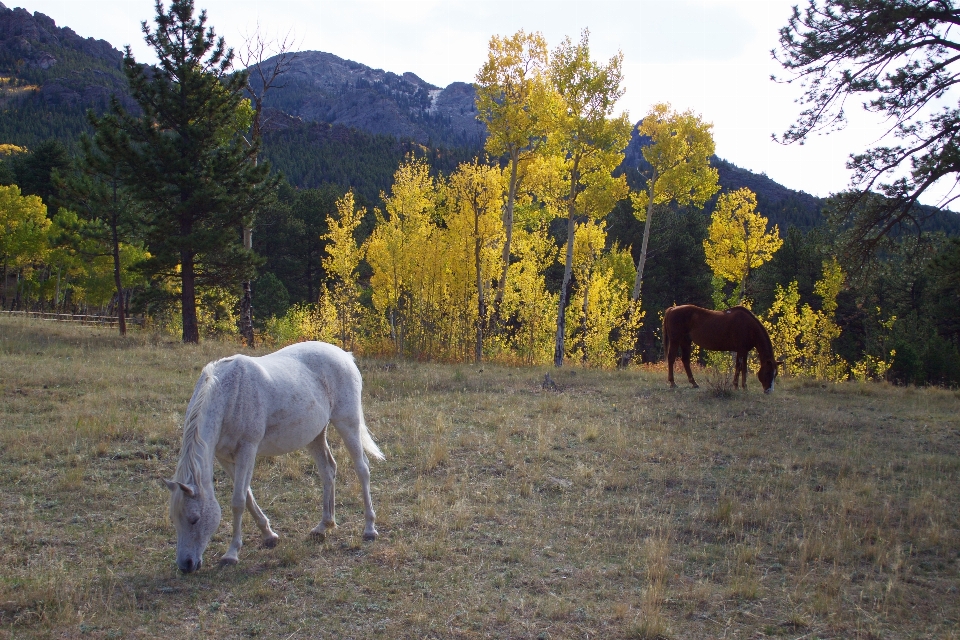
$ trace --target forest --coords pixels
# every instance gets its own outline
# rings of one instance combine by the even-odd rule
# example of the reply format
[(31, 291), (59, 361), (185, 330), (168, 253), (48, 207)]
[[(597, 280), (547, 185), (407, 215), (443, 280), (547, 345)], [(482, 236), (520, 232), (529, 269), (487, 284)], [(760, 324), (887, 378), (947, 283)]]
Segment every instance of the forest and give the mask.
[[(599, 368), (635, 366), (663, 359), (660, 328), (663, 311), (676, 303), (716, 308), (747, 306), (767, 326), (785, 374), (829, 381), (887, 379), (900, 384), (960, 385), (960, 242), (955, 213), (926, 207), (890, 186), (839, 193), (820, 202), (811, 196), (774, 201), (759, 184), (734, 188), (725, 177), (740, 170), (717, 159), (711, 125), (698, 114), (658, 103), (636, 126), (615, 109), (621, 88), (622, 55), (601, 63), (591, 58), (588, 32), (550, 48), (538, 32), (491, 37), (487, 61), (476, 74), (477, 111), (488, 132), (484, 149), (436, 147), (322, 123), (263, 129), (256, 93), (271, 89), (232, 68), (233, 58), (193, 15), (178, 14), (147, 37), (173, 71), (147, 73), (128, 53), (122, 67), (132, 98), (104, 100), (90, 112), (74, 106), (63, 112), (63, 134), (36, 141), (20, 123), (38, 121), (42, 103), (27, 100), (0, 116), (0, 244), (2, 309), (132, 314), (145, 324), (192, 340), (213, 336), (241, 338), (245, 289), (256, 342), (282, 344), (305, 339), (327, 340), (357, 352), (433, 361), (571, 365)], [(180, 149), (166, 108), (187, 90), (202, 121), (184, 116), (204, 146)], [(206, 179), (189, 182), (174, 173), (187, 159)], [(177, 49), (174, 33), (179, 29), (205, 47)], [(704, 364), (727, 367), (729, 356), (703, 353)], [(635, 165), (623, 162), (633, 139), (641, 139)], [(42, 72), (33, 71), (14, 83), (42, 83)]]

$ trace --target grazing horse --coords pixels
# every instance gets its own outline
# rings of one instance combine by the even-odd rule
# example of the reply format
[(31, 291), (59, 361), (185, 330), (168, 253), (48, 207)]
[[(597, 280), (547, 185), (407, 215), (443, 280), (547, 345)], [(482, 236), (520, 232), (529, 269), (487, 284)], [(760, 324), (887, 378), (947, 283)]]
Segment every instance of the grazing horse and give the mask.
[(316, 462), (323, 482), (322, 521), (311, 532), (319, 537), (336, 525), (334, 510), (336, 464), (326, 439), (328, 423), (333, 423), (352, 459), (361, 485), (365, 514), (364, 540), (374, 540), (378, 535), (369, 487), (369, 466), (365, 451), (379, 460), (384, 458), (366, 427), (361, 406), (361, 376), (351, 354), (327, 343), (306, 342), (295, 344), (263, 357), (231, 356), (205, 365), (186, 411), (180, 457), (172, 480), (164, 480), (171, 493), (170, 515), (177, 532), (177, 566), (186, 574), (201, 568), (203, 552), (221, 521), (221, 509), (214, 493), (213, 472), (214, 457), (232, 478), (233, 538), (220, 564), (236, 564), (241, 546), (241, 521), (246, 506), (262, 533), (264, 546), (274, 547), (278, 538), (254, 498), (250, 485), (256, 459), (261, 456), (275, 456), (306, 447)]
[(704, 349), (715, 351), (730, 351), (736, 353), (734, 380), (735, 389), (742, 379), (742, 389), (746, 389), (747, 354), (752, 348), (757, 350), (760, 362), (760, 369), (757, 376), (765, 392), (771, 393), (780, 363), (775, 360), (768, 332), (759, 320), (746, 307), (736, 306), (724, 311), (715, 311), (701, 308), (694, 305), (681, 305), (666, 309), (663, 320), (663, 339), (668, 362), (668, 380), (671, 387), (675, 387), (673, 367), (679, 350), (689, 381), (694, 387), (698, 387), (690, 369), (691, 343), (695, 343)]

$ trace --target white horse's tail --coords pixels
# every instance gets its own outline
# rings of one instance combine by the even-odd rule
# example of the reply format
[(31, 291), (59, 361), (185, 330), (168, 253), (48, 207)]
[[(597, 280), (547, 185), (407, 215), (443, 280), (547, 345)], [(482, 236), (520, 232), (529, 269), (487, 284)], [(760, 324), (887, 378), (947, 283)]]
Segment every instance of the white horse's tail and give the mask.
[(381, 460), (385, 459), (384, 455), (373, 439), (371, 434), (363, 420), (360, 421), (360, 436), (363, 449), (371, 456), (376, 459)]

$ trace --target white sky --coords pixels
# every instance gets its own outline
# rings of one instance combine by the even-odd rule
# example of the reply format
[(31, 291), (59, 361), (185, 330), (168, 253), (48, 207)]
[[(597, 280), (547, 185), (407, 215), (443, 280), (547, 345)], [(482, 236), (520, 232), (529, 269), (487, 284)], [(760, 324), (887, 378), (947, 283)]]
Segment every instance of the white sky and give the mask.
[[(291, 33), (298, 50), (319, 50), (399, 74), (410, 71), (440, 88), (454, 81), (471, 82), (484, 60), (491, 35), (510, 35), (521, 29), (543, 32), (552, 50), (567, 34), (576, 42), (583, 28), (589, 28), (593, 59), (604, 62), (619, 50), (624, 54), (625, 95), (620, 105), (636, 123), (655, 102), (668, 101), (678, 110), (692, 109), (714, 124), (717, 155), (741, 167), (764, 173), (785, 186), (823, 197), (848, 186), (850, 173), (844, 166), (849, 154), (870, 147), (886, 129), (875, 115), (862, 113), (848, 104), (849, 127), (842, 132), (813, 138), (804, 145), (783, 146), (771, 140), (771, 133), (781, 134), (799, 113), (800, 86), (773, 83), (770, 74), (785, 75), (770, 54), (794, 4), (806, 5), (804, 0), (196, 0), (197, 9), (207, 9), (208, 23), (236, 49), (258, 28), (267, 37), (281, 39)], [(138, 61), (150, 62), (154, 59), (142, 36), (139, 23), (154, 17), (154, 0), (2, 0), (8, 8), (17, 6), (47, 14), (60, 26), (69, 26), (82, 36), (105, 39), (119, 49), (130, 44)]]

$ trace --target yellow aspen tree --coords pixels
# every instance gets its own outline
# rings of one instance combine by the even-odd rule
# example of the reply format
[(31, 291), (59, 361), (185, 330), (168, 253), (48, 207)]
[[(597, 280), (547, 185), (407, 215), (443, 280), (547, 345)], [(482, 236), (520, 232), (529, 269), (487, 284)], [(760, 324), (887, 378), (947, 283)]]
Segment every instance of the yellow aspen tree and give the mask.
[(557, 261), (559, 250), (549, 233), (549, 216), (530, 217), (526, 224), (520, 224), (516, 231), (514, 252), (518, 259), (511, 264), (503, 306), (505, 318), (510, 318), (518, 327), (510, 339), (510, 345), (523, 363), (530, 365), (549, 362), (553, 352), (553, 330), (555, 326), (558, 295), (549, 292), (546, 285), (545, 271)]
[(487, 127), (486, 151), (493, 157), (507, 156), (507, 194), (502, 216), (505, 239), (502, 248), (501, 271), (497, 279), (493, 315), (495, 319), (499, 317), (499, 309), (502, 302), (510, 257), (514, 224), (514, 213), (521, 162), (532, 155), (545, 140), (551, 124), (550, 106), (557, 104), (545, 75), (548, 62), (547, 42), (539, 32), (529, 33), (522, 30), (509, 37), (492, 36), (489, 43), (487, 60), (477, 74), (475, 83), (478, 117)]
[(571, 346), (569, 355), (580, 360), (581, 364), (599, 367), (611, 366), (615, 364), (618, 353), (616, 343), (611, 341), (613, 333), (623, 333), (624, 325), (630, 303), (629, 292), (634, 275), (632, 261), (628, 251), (615, 246), (609, 251), (605, 251), (606, 233), (601, 223), (587, 222), (576, 227), (573, 270), (577, 284), (573, 297), (576, 304), (574, 319), (579, 322), (570, 322), (568, 330)]
[(588, 222), (576, 226), (575, 234), (572, 271), (577, 286), (572, 299), (579, 301), (579, 323), (571, 322), (567, 330), (569, 335), (579, 334), (579, 344), (573, 344), (570, 352), (579, 354), (582, 365), (587, 363), (588, 353), (586, 344), (588, 335), (591, 331), (590, 298), (592, 280), (606, 241), (606, 233), (601, 224)]
[(2, 271), (5, 303), (9, 298), (6, 288), (8, 270), (12, 267), (19, 270), (44, 257), (48, 249), (48, 233), (52, 223), (47, 217), (46, 207), (40, 197), (32, 195), (22, 196), (18, 185), (0, 186), (0, 259), (3, 265)]
[[(83, 277), (83, 283), (86, 301), (92, 306), (103, 307), (115, 300), (117, 294), (114, 275), (114, 262), (112, 256), (102, 255), (96, 255), (85, 264), (85, 273)], [(120, 242), (118, 248), (121, 282), (124, 289), (147, 283), (141, 272), (131, 269), (134, 265), (150, 257), (149, 253), (143, 247)]]
[[(890, 349), (887, 355), (875, 356), (864, 352), (864, 357), (851, 366), (851, 375), (860, 383), (872, 380), (883, 380), (893, 364), (896, 353), (896, 349)], [(883, 331), (878, 341), (881, 346), (885, 342), (897, 320), (897, 315), (891, 315), (885, 320), (880, 319), (883, 310), (879, 307), (875, 308), (877, 323)]]
[(814, 291), (821, 299), (821, 311), (815, 311), (808, 305), (804, 305), (800, 317), (801, 337), (801, 350), (807, 366), (808, 373), (818, 379), (839, 382), (847, 378), (848, 364), (833, 351), (833, 342), (841, 335), (841, 328), (835, 323), (834, 315), (837, 308), (836, 299), (845, 282), (845, 276), (838, 262), (834, 257), (823, 262), (822, 278), (815, 283)]
[(800, 295), (797, 281), (792, 281), (785, 290), (780, 284), (776, 285), (774, 301), (767, 313), (761, 320), (767, 329), (770, 336), (774, 352), (784, 362), (780, 370), (781, 374), (794, 376), (800, 374), (803, 368), (802, 355), (799, 345), (799, 341), (801, 333), (799, 305)]
[(712, 215), (712, 221), (708, 231), (708, 238), (703, 241), (707, 263), (717, 277), (727, 281), (738, 283), (739, 303), (743, 304), (747, 294), (747, 281), (751, 271), (769, 260), (783, 243), (776, 225), (767, 232), (767, 218), (756, 212), (756, 195), (746, 187), (733, 192), (721, 194)]
[(554, 152), (562, 158), (567, 189), (563, 199), (567, 221), (567, 235), (563, 278), (559, 297), (554, 350), (554, 366), (562, 366), (565, 353), (566, 323), (565, 315), (571, 284), (576, 223), (581, 216), (602, 218), (628, 193), (625, 177), (611, 175), (625, 157), (623, 151), (629, 141), (631, 126), (626, 113), (613, 117), (616, 103), (622, 95), (622, 53), (618, 53), (602, 66), (590, 59), (589, 30), (583, 30), (579, 44), (574, 45), (568, 37), (552, 54), (548, 74), (562, 106), (550, 142)]
[(805, 304), (799, 308), (798, 282), (792, 281), (785, 290), (779, 284), (776, 289), (774, 303), (762, 321), (769, 331), (775, 353), (784, 361), (782, 372), (787, 375), (806, 375), (817, 379), (838, 382), (847, 378), (848, 364), (833, 351), (833, 341), (840, 336), (841, 330), (833, 318), (837, 307), (836, 299), (843, 286), (845, 277), (839, 264), (834, 258), (823, 262), (823, 277), (815, 283), (815, 291), (822, 301), (820, 312)]
[(363, 209), (356, 207), (353, 192), (349, 191), (336, 202), (337, 216), (327, 216), (328, 233), (321, 237), (328, 241), (325, 250), (327, 255), (322, 259), (322, 264), (327, 276), (325, 296), (332, 306), (336, 328), (335, 332), (341, 347), (347, 350), (353, 350), (358, 326), (362, 311), (359, 302), (360, 289), (357, 279), (357, 269), (363, 257), (363, 249), (357, 244), (354, 234), (365, 213)]
[(388, 323), (390, 338), (397, 354), (404, 350), (405, 330), (401, 313), (405, 295), (407, 304), (415, 286), (422, 285), (422, 279), (416, 273), (424, 257), (421, 253), (431, 232), (430, 216), (434, 215), (436, 184), (429, 174), (429, 168), (424, 161), (408, 158), (395, 173), (390, 195), (380, 194), (385, 203), (385, 212), (375, 209), (377, 224), (364, 246), (365, 255), (373, 271), (371, 279), (373, 305)]
[(409, 351), (414, 358), (463, 359), (465, 346), (460, 338), (464, 335), (468, 320), (452, 309), (451, 298), (453, 287), (451, 280), (455, 275), (460, 278), (460, 291), (465, 290), (469, 283), (464, 269), (453, 270), (463, 265), (455, 264), (450, 231), (444, 227), (449, 190), (445, 180), (433, 180), (429, 195), (432, 200), (431, 206), (421, 224), (412, 229), (408, 254), (408, 292), (405, 325), (409, 339)]
[(709, 165), (709, 159), (715, 152), (711, 123), (704, 122), (699, 115), (690, 110), (681, 113), (674, 111), (668, 103), (655, 104), (637, 127), (640, 135), (649, 138), (652, 143), (642, 148), (642, 154), (651, 167), (644, 191), (631, 194), (635, 216), (644, 223), (644, 233), (631, 300), (635, 302), (640, 299), (651, 222), (655, 205), (664, 205), (674, 202), (682, 206), (693, 206), (700, 208), (719, 190), (717, 170)]
[(469, 298), (461, 296), (473, 302), (466, 317), (472, 318), (474, 326), (474, 360), (479, 363), (482, 359), (484, 338), (492, 309), (489, 303), (489, 295), (503, 269), (501, 251), (505, 241), (505, 233), (503, 221), (500, 216), (504, 199), (502, 175), (498, 169), (475, 162), (461, 164), (448, 181), (448, 201), (449, 213), (445, 220), (447, 230), (463, 259), (456, 261), (463, 265), (468, 265), (473, 285)]

